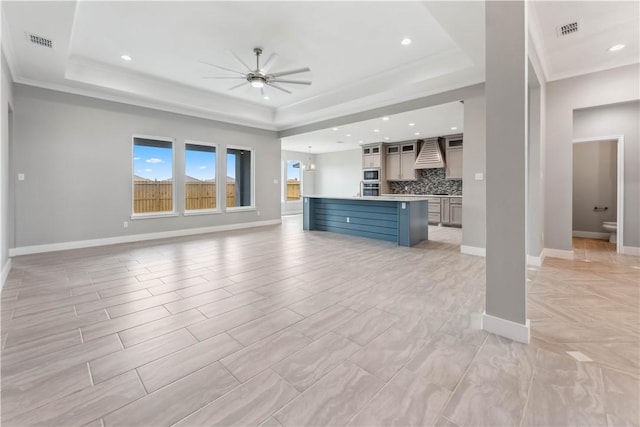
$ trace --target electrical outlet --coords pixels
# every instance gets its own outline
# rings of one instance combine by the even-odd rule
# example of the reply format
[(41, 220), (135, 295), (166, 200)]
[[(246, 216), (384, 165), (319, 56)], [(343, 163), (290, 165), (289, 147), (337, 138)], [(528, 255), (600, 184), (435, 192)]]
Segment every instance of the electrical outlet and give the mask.
[(260, 211), (257, 211), (257, 216), (260, 216), (261, 215)]
[(18, 181), (24, 181), (25, 179), (25, 174), (23, 173), (19, 173), (18, 176)]
[(350, 223), (350, 217), (347, 217), (346, 220), (347, 223)]
[(128, 221), (124, 221), (123, 224), (123, 228), (128, 228), (129, 224)]
[(482, 181), (484, 178), (483, 173), (475, 173), (475, 180), (480, 181)]

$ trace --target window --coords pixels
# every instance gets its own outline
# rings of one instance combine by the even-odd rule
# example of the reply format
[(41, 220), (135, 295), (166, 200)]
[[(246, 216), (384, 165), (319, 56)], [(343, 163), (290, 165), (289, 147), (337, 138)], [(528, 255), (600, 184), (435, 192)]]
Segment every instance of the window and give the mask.
[(133, 214), (153, 214), (174, 213), (173, 161), (173, 141), (142, 137), (134, 137), (133, 150)]
[(301, 197), (301, 162), (298, 160), (287, 160), (286, 177), (286, 201), (299, 201)]
[(252, 164), (253, 150), (240, 147), (229, 147), (227, 150), (226, 203), (227, 208), (249, 207), (253, 207), (253, 177)]
[(217, 199), (216, 170), (216, 146), (212, 144), (202, 143), (193, 143), (187, 142), (185, 145), (185, 211), (216, 210), (218, 206)]

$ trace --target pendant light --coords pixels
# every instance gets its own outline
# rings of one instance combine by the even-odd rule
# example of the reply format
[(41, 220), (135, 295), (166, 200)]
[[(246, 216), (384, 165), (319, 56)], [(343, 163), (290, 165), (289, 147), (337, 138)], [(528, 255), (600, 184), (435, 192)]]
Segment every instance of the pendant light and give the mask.
[(312, 162), (311, 154), (311, 150), (312, 146), (308, 146), (309, 154), (307, 163), (302, 165), (303, 169), (309, 172), (314, 172), (316, 171), (316, 167), (315, 163)]

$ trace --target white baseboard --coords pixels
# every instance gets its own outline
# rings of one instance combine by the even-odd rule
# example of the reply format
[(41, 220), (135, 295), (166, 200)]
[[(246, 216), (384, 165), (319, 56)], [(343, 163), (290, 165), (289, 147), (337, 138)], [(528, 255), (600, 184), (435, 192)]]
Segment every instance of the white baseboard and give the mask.
[(2, 267), (1, 271), (0, 288), (0, 292), (3, 287), (8, 276), (12, 266), (12, 262), (11, 258), (8, 258), (6, 262)]
[(543, 253), (542, 251), (543, 257), (544, 258), (548, 257), (557, 258), (567, 259), (571, 260), (574, 259), (574, 255), (573, 250), (568, 251), (566, 250), (553, 249), (549, 248), (544, 248)]
[(215, 226), (187, 229), (141, 234), (130, 235), (88, 240), (67, 242), (39, 245), (18, 247), (9, 250), (9, 256), (15, 256), (40, 253), (100, 246), (143, 241), (185, 236), (242, 229), (281, 224), (281, 219), (270, 220)]
[(525, 325), (497, 317), (489, 315), (485, 312), (482, 317), (482, 329), (488, 332), (505, 337), (518, 342), (529, 344), (530, 340), (530, 322), (527, 318)]
[(594, 232), (586, 231), (572, 230), (572, 237), (588, 238), (592, 239), (609, 240), (610, 237), (610, 233), (602, 232)]
[(486, 256), (486, 248), (482, 247), (478, 247), (462, 245), (460, 247), (460, 252), (464, 254), (466, 254), (484, 257)]
[(640, 247), (638, 247), (624, 246), (622, 249), (622, 253), (626, 255), (640, 256)]
[(529, 266), (533, 266), (538, 267), (542, 266), (545, 256), (544, 257), (544, 252), (543, 252), (538, 256), (527, 255), (527, 263)]

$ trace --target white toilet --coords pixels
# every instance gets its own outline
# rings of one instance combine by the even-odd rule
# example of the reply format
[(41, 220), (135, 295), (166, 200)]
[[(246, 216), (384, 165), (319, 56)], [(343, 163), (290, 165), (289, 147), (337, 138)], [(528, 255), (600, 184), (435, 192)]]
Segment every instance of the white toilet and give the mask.
[(617, 243), (617, 222), (604, 222), (603, 221), (602, 226), (604, 230), (610, 233), (609, 242), (612, 243)]

